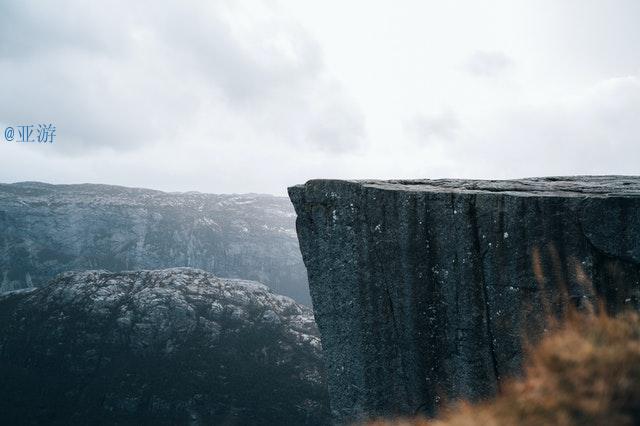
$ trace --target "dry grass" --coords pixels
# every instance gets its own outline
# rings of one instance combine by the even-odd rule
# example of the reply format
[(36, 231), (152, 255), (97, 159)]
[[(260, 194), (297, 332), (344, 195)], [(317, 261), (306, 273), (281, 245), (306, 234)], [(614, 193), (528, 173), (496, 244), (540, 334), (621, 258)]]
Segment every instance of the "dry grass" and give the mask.
[(382, 421), (372, 422), (371, 426), (445, 426), (550, 425), (631, 425), (640, 424), (640, 316), (636, 313), (627, 313), (614, 317), (605, 314), (581, 313), (572, 312), (564, 322), (554, 324), (554, 330), (548, 334), (534, 347), (530, 349), (523, 379), (507, 383), (498, 397), (492, 401), (479, 404), (461, 403), (451, 407), (437, 419), (407, 419), (388, 422)]

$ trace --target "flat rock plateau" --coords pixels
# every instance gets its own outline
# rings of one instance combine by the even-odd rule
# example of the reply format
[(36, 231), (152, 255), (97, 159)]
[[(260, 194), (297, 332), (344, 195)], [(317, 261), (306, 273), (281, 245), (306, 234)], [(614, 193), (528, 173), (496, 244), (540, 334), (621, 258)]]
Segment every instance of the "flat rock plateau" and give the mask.
[(602, 300), (610, 311), (640, 307), (640, 178), (621, 176), (579, 176), (496, 181), (456, 180), (341, 181), (337, 180), (315, 180), (288, 189), (297, 214), (297, 230), (304, 262), (307, 268), (315, 315), (323, 339), (333, 420), (340, 423), (373, 417), (435, 413), (442, 401), (460, 398), (475, 400), (494, 395), (503, 379), (518, 373), (523, 359), (522, 336), (533, 339), (544, 331), (545, 317), (572, 304), (583, 308)]

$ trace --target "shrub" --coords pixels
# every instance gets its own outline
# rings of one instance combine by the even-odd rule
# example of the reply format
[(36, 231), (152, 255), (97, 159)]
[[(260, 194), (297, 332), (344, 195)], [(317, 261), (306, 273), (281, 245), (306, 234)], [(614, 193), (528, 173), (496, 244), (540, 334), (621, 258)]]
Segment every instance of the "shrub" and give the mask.
[(450, 406), (439, 418), (430, 420), (422, 418), (372, 422), (371, 426), (444, 426), (561, 425), (631, 425), (640, 424), (640, 316), (636, 313), (623, 313), (616, 317), (605, 314), (570, 312), (564, 321), (554, 322), (551, 330), (534, 346), (529, 349), (522, 379), (506, 383), (495, 400), (476, 404), (463, 402)]

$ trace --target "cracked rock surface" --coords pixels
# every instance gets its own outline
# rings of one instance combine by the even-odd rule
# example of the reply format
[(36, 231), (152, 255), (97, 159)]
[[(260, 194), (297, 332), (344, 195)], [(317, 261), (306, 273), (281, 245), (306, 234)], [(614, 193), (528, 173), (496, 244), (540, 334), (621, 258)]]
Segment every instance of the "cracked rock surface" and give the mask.
[(43, 287), (6, 293), (0, 297), (0, 421), (6, 424), (327, 424), (329, 413), (320, 342), (311, 310), (287, 297), (275, 294), (264, 285), (251, 281), (220, 279), (204, 271), (188, 268), (115, 273), (95, 271), (62, 274)]
[(112, 271), (182, 267), (194, 267), (208, 271), (218, 276), (259, 281), (284, 294), (306, 304), (310, 302), (306, 277), (294, 229), (295, 214), (288, 198), (256, 194), (239, 194), (221, 195), (192, 192), (172, 193), (146, 189), (94, 184), (70, 185), (56, 185), (34, 182), (0, 184), (0, 292), (42, 285), (59, 273), (74, 270), (106, 269)]
[(377, 416), (412, 415), (418, 412), (434, 414), (442, 400), (462, 397), (474, 400), (493, 395), (504, 378), (518, 373), (523, 357), (522, 336), (525, 331), (531, 339), (543, 331), (545, 314), (569, 303), (583, 306), (603, 297), (609, 310), (640, 307), (640, 178), (621, 176), (581, 176), (496, 181), (462, 180), (378, 181), (315, 180), (288, 189), (297, 213), (297, 230), (304, 261), (307, 268), (316, 320), (322, 336), (333, 419), (339, 423)]

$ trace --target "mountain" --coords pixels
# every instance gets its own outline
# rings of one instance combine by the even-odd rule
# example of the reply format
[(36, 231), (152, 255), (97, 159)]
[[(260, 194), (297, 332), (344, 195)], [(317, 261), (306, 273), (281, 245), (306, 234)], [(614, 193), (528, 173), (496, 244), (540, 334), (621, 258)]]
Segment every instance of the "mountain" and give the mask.
[(0, 424), (218, 424), (222, 425), (301, 424), (328, 424), (328, 398), (325, 383), (319, 336), (310, 309), (255, 282), (217, 278), (205, 271), (188, 268), (114, 273), (103, 271), (70, 272), (62, 274), (43, 287), (5, 293), (0, 300)]
[(494, 395), (509, 377), (519, 373), (525, 353), (522, 343), (523, 332), (530, 343), (543, 332), (546, 318), (571, 306), (589, 307), (602, 302), (612, 313), (624, 309), (640, 309), (640, 177), (614, 176), (578, 176), (522, 179), (509, 181), (445, 180), (359, 181), (317, 180), (288, 189), (297, 213), (297, 226), (303, 257), (308, 269), (316, 321), (321, 332), (328, 377), (332, 412), (337, 423), (358, 422), (364, 418), (435, 413), (445, 402), (461, 398), (475, 400)]
[(169, 193), (145, 189), (90, 184), (74, 185), (55, 185), (31, 182), (0, 184), (0, 292), (42, 285), (59, 273), (72, 270), (104, 269), (114, 271), (179, 267), (195, 267), (211, 272), (218, 276), (260, 281), (282, 294), (292, 297), (302, 303), (310, 304), (306, 274), (295, 233), (295, 214), (288, 198), (257, 194), (221, 195), (197, 193)]

